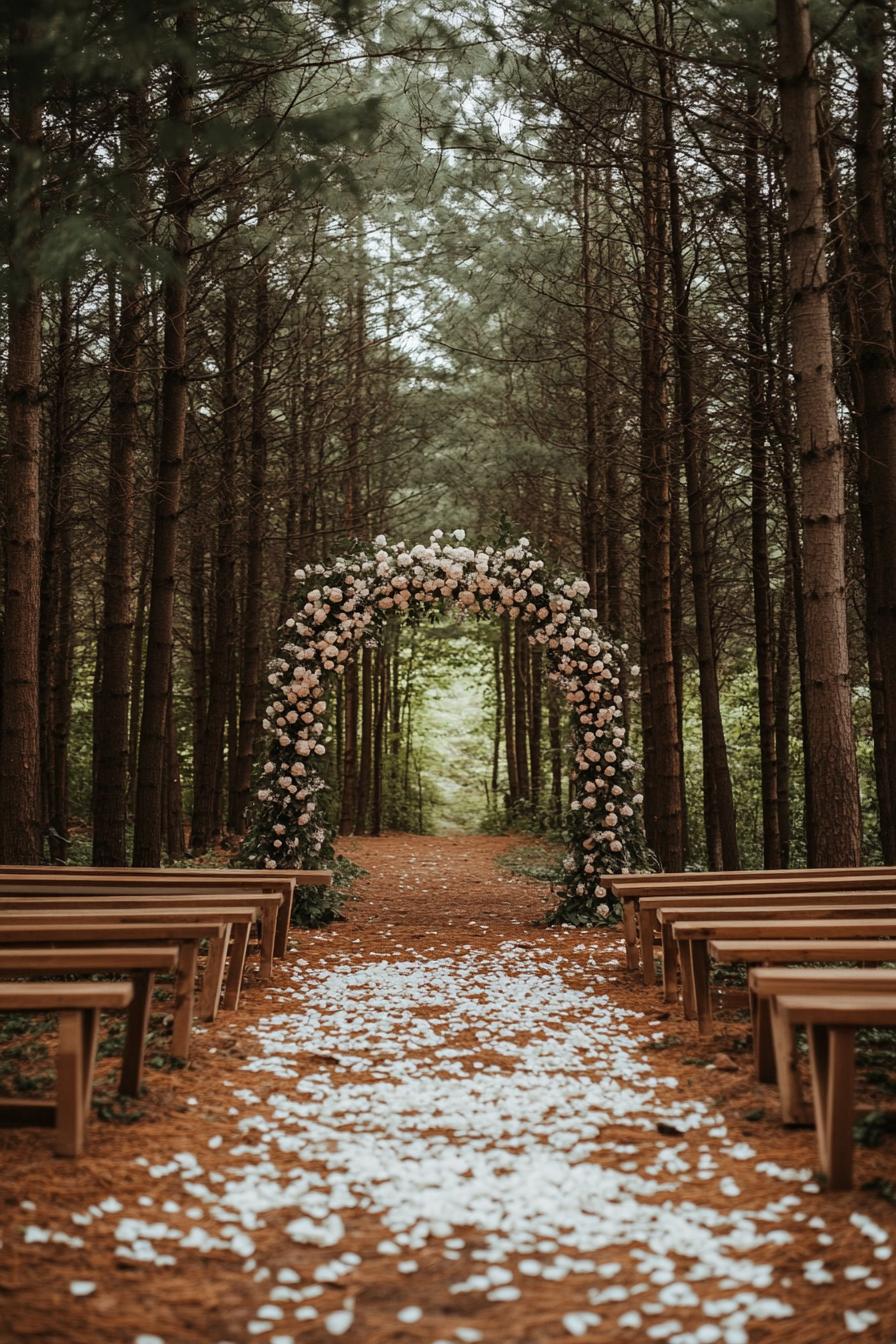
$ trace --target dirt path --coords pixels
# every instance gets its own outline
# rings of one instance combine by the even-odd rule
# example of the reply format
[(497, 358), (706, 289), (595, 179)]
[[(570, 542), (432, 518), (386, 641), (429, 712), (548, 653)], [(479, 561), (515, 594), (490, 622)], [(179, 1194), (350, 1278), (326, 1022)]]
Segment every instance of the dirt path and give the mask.
[[(545, 887), (495, 866), (494, 860), (515, 843), (502, 838), (389, 836), (345, 845), (367, 871), (344, 924), (300, 938), (273, 986), (249, 990), (243, 1008), (201, 1034), (189, 1070), (154, 1077), (145, 1115), (132, 1126), (93, 1121), (89, 1155), (76, 1165), (49, 1158), (46, 1135), (19, 1132), (2, 1136), (0, 1339), (55, 1344), (321, 1344), (336, 1337), (372, 1344), (555, 1344), (573, 1339), (691, 1344), (830, 1344), (855, 1337), (878, 1344), (896, 1340), (895, 1208), (874, 1191), (829, 1196), (817, 1190), (812, 1134), (780, 1131), (770, 1091), (754, 1086), (742, 1057), (734, 1071), (705, 1067), (706, 1048), (624, 976), (617, 935), (533, 927), (544, 906)], [(895, 1174), (892, 1142), (860, 1153), (858, 1182)], [(738, 1027), (712, 1047), (737, 1054)]]

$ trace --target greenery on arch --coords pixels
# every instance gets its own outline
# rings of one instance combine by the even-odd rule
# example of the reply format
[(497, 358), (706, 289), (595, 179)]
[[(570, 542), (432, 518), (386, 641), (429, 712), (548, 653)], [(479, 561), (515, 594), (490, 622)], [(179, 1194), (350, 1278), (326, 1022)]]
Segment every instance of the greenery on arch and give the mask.
[(379, 645), (388, 624), (398, 618), (417, 622), (428, 612), (454, 609), (470, 620), (506, 616), (526, 623), (530, 642), (545, 649), (546, 676), (557, 684), (569, 707), (572, 731), (574, 796), (564, 825), (569, 847), (551, 921), (581, 924), (599, 922), (610, 914), (600, 875), (652, 867), (644, 840), (636, 764), (627, 751), (619, 673), (626, 653), (597, 628), (595, 612), (586, 605), (588, 583), (549, 574), (526, 537), (513, 544), (471, 549), (460, 529), (447, 538), (438, 530), (425, 545), (390, 544), (381, 536), (326, 565), (298, 571), (297, 614), (286, 622), (281, 652), (271, 663), (268, 680), (272, 692), (263, 726), (271, 733), (270, 749), (258, 783), (254, 821), (239, 858), (244, 866), (316, 868), (332, 862), (334, 829), (326, 804), (327, 785), (323, 768), (329, 689), (359, 644)]

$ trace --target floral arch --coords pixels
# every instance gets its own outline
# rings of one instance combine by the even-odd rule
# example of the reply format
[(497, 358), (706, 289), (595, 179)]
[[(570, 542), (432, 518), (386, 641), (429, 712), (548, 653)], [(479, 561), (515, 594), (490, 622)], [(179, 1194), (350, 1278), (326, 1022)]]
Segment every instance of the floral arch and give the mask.
[(386, 624), (398, 614), (414, 621), (430, 610), (453, 607), (471, 619), (506, 615), (527, 623), (530, 643), (544, 647), (546, 675), (561, 688), (571, 711), (574, 795), (565, 823), (569, 843), (554, 921), (586, 924), (607, 916), (600, 873), (629, 871), (646, 865), (635, 762), (626, 754), (620, 674), (627, 647), (614, 645), (596, 628), (596, 613), (585, 605), (589, 585), (582, 579), (565, 580), (549, 574), (526, 537), (513, 544), (475, 550), (464, 544), (466, 534), (458, 529), (447, 539), (437, 530), (426, 545), (389, 544), (383, 536), (328, 565), (297, 570), (297, 615), (287, 621), (281, 653), (271, 662), (268, 680), (272, 692), (263, 727), (272, 733), (269, 755), (262, 768), (253, 827), (244, 846), (241, 861), (270, 868), (319, 866), (331, 858), (334, 828), (327, 819), (326, 784), (319, 765), (324, 754), (328, 688), (359, 644), (379, 645)]

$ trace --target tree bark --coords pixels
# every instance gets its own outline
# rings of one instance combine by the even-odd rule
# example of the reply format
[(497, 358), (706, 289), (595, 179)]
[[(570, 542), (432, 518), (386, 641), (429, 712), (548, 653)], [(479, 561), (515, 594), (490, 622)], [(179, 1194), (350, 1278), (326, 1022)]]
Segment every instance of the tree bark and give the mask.
[(271, 335), (269, 309), (267, 258), (261, 258), (255, 268), (255, 327), (252, 365), (253, 377), (247, 522), (239, 710), (239, 735), (235, 805), (230, 828), (238, 832), (243, 829), (250, 796), (262, 683), (262, 637), (264, 602), (264, 568), (266, 487), (268, 443), (267, 416), (267, 359)]
[(758, 128), (761, 106), (757, 86), (754, 80), (749, 87), (744, 159), (744, 223), (747, 294), (747, 391), (749, 422), (751, 489), (751, 545), (753, 608), (755, 629), (760, 751), (764, 866), (773, 869), (782, 867), (777, 756), (774, 633), (768, 535), (768, 457), (767, 358), (764, 321), (762, 199), (760, 189)]
[(230, 688), (236, 669), (235, 630), (235, 547), (236, 477), (240, 424), (240, 402), (237, 379), (239, 300), (232, 278), (225, 284), (224, 299), (221, 380), (221, 449), (217, 493), (218, 501), (215, 533), (214, 576), (214, 605), (208, 678), (208, 694), (203, 727), (201, 750), (194, 764), (194, 788), (191, 830), (191, 850), (200, 853), (207, 849), (220, 832), (220, 802), (224, 772), (224, 750)]
[(180, 133), (180, 146), (167, 165), (167, 213), (172, 231), (170, 271), (164, 283), (164, 362), (160, 456), (154, 503), (153, 556), (135, 811), (133, 862), (135, 866), (158, 866), (162, 856), (162, 801), (166, 751), (166, 730), (173, 652), (173, 625), (178, 533), (187, 407), (187, 344), (190, 229), (192, 202), (190, 142), (193, 106), (193, 57), (197, 34), (196, 10), (191, 4), (178, 9), (176, 24), (181, 54), (172, 72), (168, 97), (168, 117)]
[(657, 148), (657, 129), (655, 107), (645, 95), (642, 113), (642, 214), (644, 249), (641, 283), (640, 496), (642, 656), (647, 704), (644, 732), (648, 768), (645, 772), (645, 815), (649, 841), (667, 869), (682, 869), (684, 857), (681, 762), (672, 627), (672, 583), (671, 560), (672, 508), (670, 441), (667, 414), (667, 379), (663, 303), (666, 237), (662, 163)]
[[(679, 178), (672, 107), (672, 93), (666, 51), (662, 45), (658, 60), (668, 197), (670, 256), (673, 303), (673, 336), (677, 369), (678, 413), (687, 488), (691, 569), (697, 645), (702, 737), (705, 773), (711, 784), (711, 801), (707, 800), (714, 821), (707, 825), (707, 835), (717, 825), (722, 867), (733, 870), (740, 867), (734, 803), (718, 683), (716, 640), (710, 590), (705, 491), (701, 471), (704, 448), (699, 435), (695, 394), (692, 336), (684, 258)], [(656, 31), (662, 44), (663, 22), (659, 0), (654, 0)]]
[[(877, 770), (882, 843), (885, 862), (896, 862), (896, 819), (892, 813), (896, 792), (896, 527), (896, 343), (894, 339), (894, 304), (884, 191), (887, 169), (884, 117), (886, 109), (883, 78), (884, 11), (877, 4), (865, 3), (856, 11), (863, 52), (857, 64), (856, 172), (856, 237), (859, 325), (859, 369), (863, 391), (862, 417), (864, 425), (860, 485), (870, 523), (871, 544), (865, 554), (871, 562), (866, 600), (875, 610), (871, 629), (875, 637), (884, 721), (884, 769)], [(877, 666), (870, 666), (870, 681), (876, 681)]]
[(8, 451), (6, 470), (6, 495), (2, 709), (0, 713), (0, 856), (5, 863), (37, 864), (41, 857), (40, 735), (39, 725), (40, 517), (39, 513), (41, 336), (42, 295), (36, 267), (41, 223), (43, 111), (33, 69), (33, 49), (38, 40), (36, 25), (23, 17), (12, 21), (9, 45), (9, 122), (10, 132), (8, 270), (8, 348), (6, 386)]
[(58, 863), (66, 859), (68, 819), (68, 744), (70, 735), (74, 641), (72, 557), (72, 410), (74, 363), (74, 315), (70, 280), (64, 279), (60, 285), (56, 347), (57, 353), (50, 424), (40, 612), (41, 682), (45, 690), (41, 727), (44, 809), (50, 859)]
[(501, 661), (503, 692), (505, 753), (508, 783), (508, 804), (511, 809), (519, 800), (520, 794), (517, 767), (515, 723), (514, 722), (514, 693), (513, 654), (510, 619), (506, 613), (501, 618)]
[[(98, 642), (99, 684), (94, 717), (93, 863), (98, 866), (124, 866), (127, 861), (130, 665), (134, 621), (133, 600), (134, 531), (134, 478), (139, 417), (140, 352), (143, 332), (144, 296), (141, 276), (136, 272), (126, 275), (121, 282), (118, 318), (110, 359), (109, 392), (109, 446), (102, 618)], [(144, 96), (134, 92), (127, 99), (125, 138), (130, 155), (137, 154), (145, 113)], [(130, 168), (136, 210), (142, 195), (137, 165)]]
[(803, 574), (806, 630), (807, 711), (813, 775), (810, 804), (815, 836), (815, 862), (820, 866), (852, 866), (861, 862), (861, 825), (856, 757), (853, 737), (846, 614), (844, 461), (837, 415), (830, 315), (828, 307), (822, 179), (817, 137), (817, 89), (812, 62), (812, 36), (808, 0), (777, 0), (778, 72), (788, 200), (788, 228), (790, 315), (802, 487)]

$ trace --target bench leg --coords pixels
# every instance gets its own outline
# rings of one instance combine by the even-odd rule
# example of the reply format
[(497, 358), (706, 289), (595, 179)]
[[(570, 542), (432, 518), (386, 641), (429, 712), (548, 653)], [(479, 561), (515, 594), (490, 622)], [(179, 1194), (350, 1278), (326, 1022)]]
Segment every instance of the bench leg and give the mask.
[(694, 986), (694, 974), (690, 940), (677, 940), (679, 944), (679, 960), (681, 975), (682, 1003), (684, 1019), (689, 1020), (696, 1020), (697, 1013), (696, 1006), (696, 996)]
[(222, 1008), (233, 1012), (238, 1006), (245, 966), (250, 928), (248, 921), (234, 926)]
[(155, 976), (153, 971), (140, 971), (133, 974), (134, 995), (128, 1014), (119, 1090), (120, 1095), (138, 1097), (142, 1088), (146, 1037), (148, 1033)]
[(773, 1084), (776, 1080), (775, 1060), (768, 999), (750, 992), (750, 1006), (752, 1023), (754, 1066), (757, 1080), (762, 1083)]
[(809, 1024), (808, 1035), (812, 1086), (820, 1161), (831, 1190), (851, 1189), (853, 1165), (853, 1133), (855, 1078), (855, 1029), (850, 1027), (828, 1027), (822, 1024)]
[(285, 896), (277, 910), (276, 919), (276, 934), (274, 948), (274, 954), (281, 958), (286, 955), (288, 946), (288, 937), (291, 925), (292, 907), (294, 894)]
[(175, 1058), (186, 1061), (189, 1057), (194, 1007), (194, 998), (197, 962), (197, 946), (196, 941), (180, 945), (174, 985), (174, 995), (171, 1054)]
[(710, 983), (710, 963), (706, 939), (700, 938), (689, 939), (690, 946), (696, 1013), (700, 1035), (711, 1034), (713, 1027), (713, 1018)]
[(664, 921), (661, 925), (663, 999), (667, 1002), (675, 1002), (678, 997), (678, 965), (677, 946), (672, 925)]
[(769, 1018), (775, 1061), (775, 1069), (781, 1104), (782, 1123), (789, 1126), (811, 1124), (811, 1118), (804, 1097), (797, 1064), (795, 1034), (788, 1021), (777, 1012), (774, 1000), (769, 1000)]
[(653, 986), (656, 982), (654, 955), (654, 943), (656, 927), (655, 913), (650, 910), (639, 910), (639, 919), (643, 984)]
[(220, 1002), (227, 954), (230, 938), (231, 926), (226, 924), (221, 937), (210, 941), (200, 1000), (200, 1014), (203, 1020), (212, 1021), (216, 1018)]
[(280, 907), (264, 907), (261, 914), (261, 939), (260, 972), (263, 981), (267, 981), (271, 978), (273, 971), (273, 963), (278, 943), (278, 921), (280, 912), (283, 907), (282, 902)]
[(625, 962), (627, 970), (637, 970), (639, 963), (637, 940), (637, 922), (634, 902), (623, 897), (622, 904), (622, 912), (623, 932), (625, 948)]
[(86, 1050), (91, 1044), (95, 1052), (98, 1015), (97, 1009), (60, 1010), (58, 1019), (57, 1082), (55, 1150), (59, 1155), (76, 1157), (83, 1149), (87, 1097), (92, 1068), (89, 1075), (86, 1065)]

